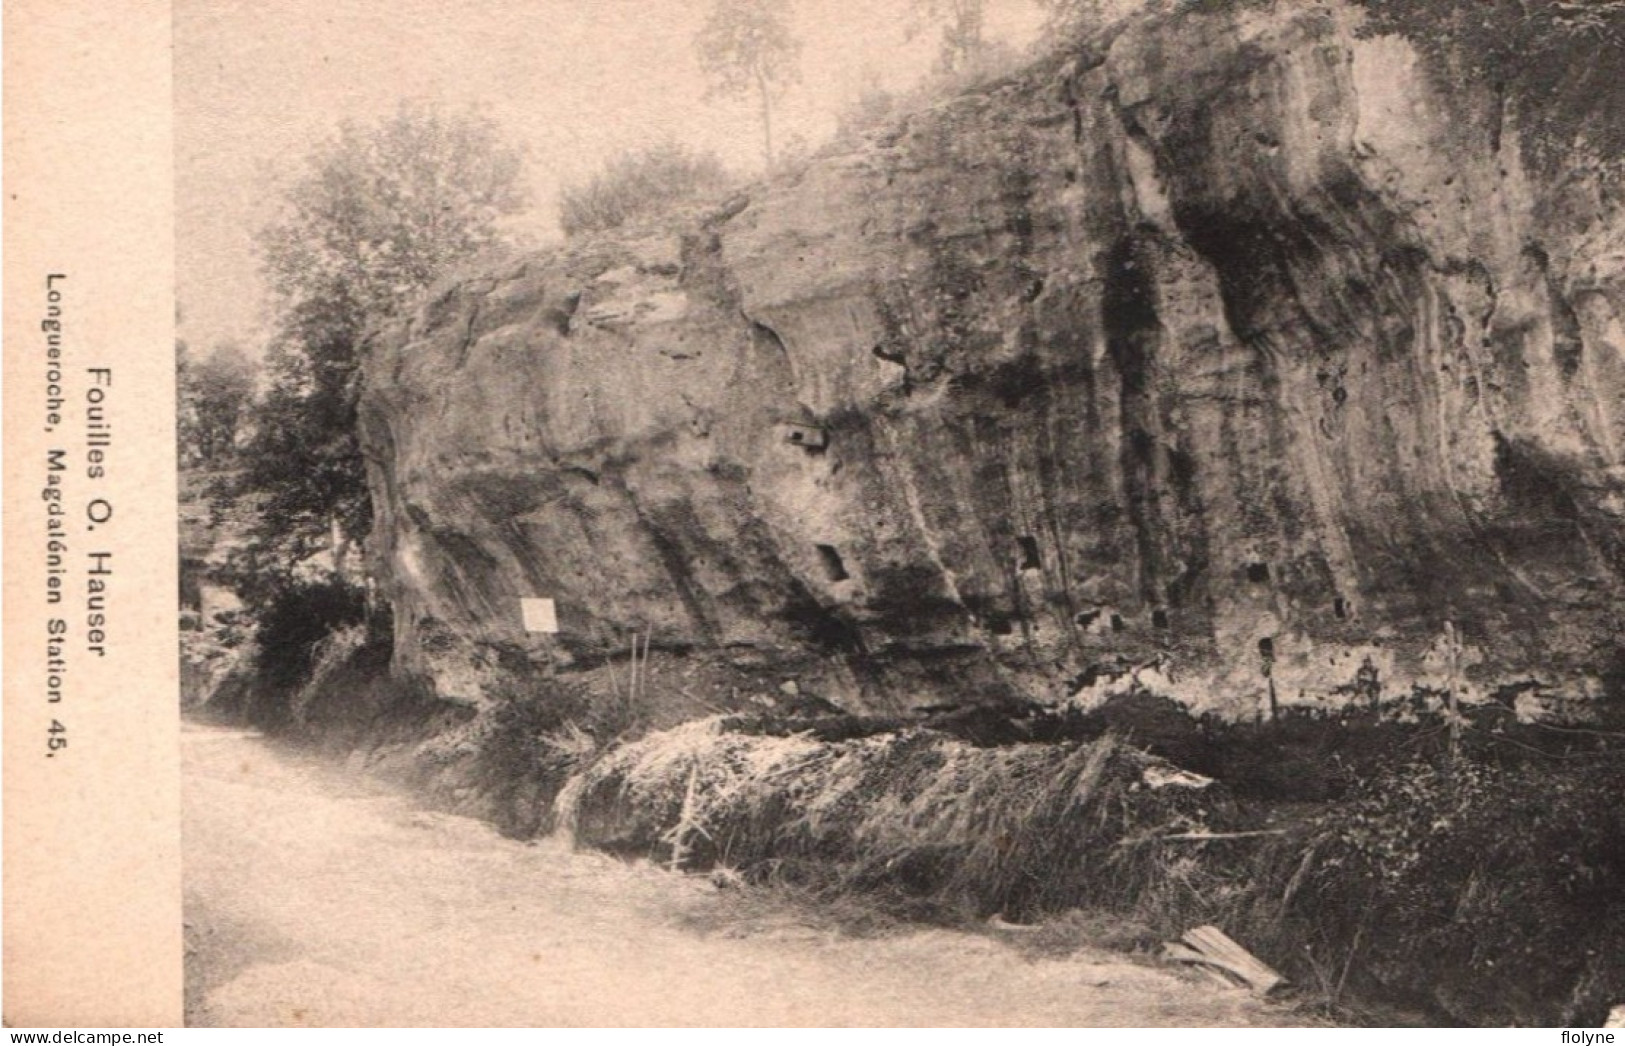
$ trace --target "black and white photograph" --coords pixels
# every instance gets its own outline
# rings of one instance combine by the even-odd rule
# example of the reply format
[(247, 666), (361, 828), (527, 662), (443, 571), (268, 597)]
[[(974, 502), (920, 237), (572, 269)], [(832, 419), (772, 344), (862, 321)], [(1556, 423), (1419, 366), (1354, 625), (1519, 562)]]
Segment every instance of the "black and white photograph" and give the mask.
[[(1625, 1028), (1625, 0), (172, 0), (176, 612), (178, 729), (184, 1020), (188, 1027)], [(73, 377), (95, 453), (101, 377)], [(96, 507), (70, 555), (95, 554)], [(78, 606), (62, 640), (83, 655)]]

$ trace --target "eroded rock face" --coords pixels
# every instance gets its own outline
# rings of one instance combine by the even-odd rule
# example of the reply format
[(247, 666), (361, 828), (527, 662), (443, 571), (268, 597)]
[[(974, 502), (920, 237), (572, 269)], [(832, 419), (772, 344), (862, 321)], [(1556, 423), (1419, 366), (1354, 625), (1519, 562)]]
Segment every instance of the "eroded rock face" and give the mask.
[[(540, 254), (447, 289), (370, 350), (362, 413), (378, 520), (374, 549), (395, 615), (397, 669), (429, 680), (444, 697), (480, 702), (505, 680), (624, 657), (632, 631), (651, 633), (653, 648), (796, 678), (855, 711), (1018, 695), (1060, 699), (1091, 664), (1159, 659), (1158, 678), (1194, 707), (1250, 716), (1268, 702), (1320, 702), (1435, 685), (1470, 695), (1532, 677), (1561, 695), (1593, 695), (1619, 656), (1625, 541), (1625, 230), (1590, 172), (1525, 170), (1512, 120), (1487, 94), (1439, 92), (1400, 40), (1357, 38), (1349, 10), (1293, 4), (1245, 13), (1196, 13), (1132, 24), (1100, 51), (1075, 53), (949, 102), (738, 198), (718, 214)], [(525, 633), (520, 598), (555, 598), (561, 632)]]

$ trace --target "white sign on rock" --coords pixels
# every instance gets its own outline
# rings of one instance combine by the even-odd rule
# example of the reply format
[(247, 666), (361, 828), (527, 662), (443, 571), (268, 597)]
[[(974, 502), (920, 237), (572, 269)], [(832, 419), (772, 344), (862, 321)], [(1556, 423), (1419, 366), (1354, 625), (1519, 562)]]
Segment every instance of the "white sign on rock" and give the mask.
[(540, 633), (555, 633), (559, 632), (555, 602), (552, 598), (539, 598), (523, 597), (520, 601), (524, 627), (527, 632)]

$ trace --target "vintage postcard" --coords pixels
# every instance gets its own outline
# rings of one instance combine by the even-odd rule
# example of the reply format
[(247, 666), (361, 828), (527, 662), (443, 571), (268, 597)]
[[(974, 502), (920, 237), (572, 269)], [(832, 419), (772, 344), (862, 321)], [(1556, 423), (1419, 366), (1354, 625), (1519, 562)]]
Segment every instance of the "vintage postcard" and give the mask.
[(1625, 0), (326, 0), (16, 3), (5, 11), (5, 1022), (14, 1027), (1592, 1027), (1625, 1024), (1625, 152)]

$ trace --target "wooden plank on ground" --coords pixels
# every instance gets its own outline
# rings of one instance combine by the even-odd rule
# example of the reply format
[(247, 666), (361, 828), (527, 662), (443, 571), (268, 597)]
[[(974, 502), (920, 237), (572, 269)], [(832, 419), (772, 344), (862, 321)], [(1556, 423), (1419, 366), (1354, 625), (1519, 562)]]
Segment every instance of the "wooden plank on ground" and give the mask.
[(1229, 989), (1236, 989), (1243, 986), (1238, 979), (1233, 979), (1214, 966), (1200, 953), (1182, 944), (1170, 942), (1164, 944), (1162, 953), (1164, 960), (1189, 964), (1219, 986)]
[(1179, 943), (1170, 943), (1164, 946), (1164, 957), (1172, 961), (1185, 962), (1205, 968), (1212, 968), (1232, 975), (1243, 984), (1264, 995), (1284, 981), (1283, 976), (1253, 956), (1215, 926), (1201, 926), (1186, 932)]

